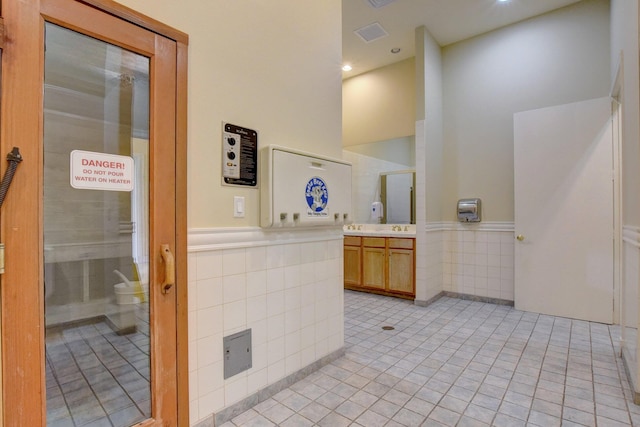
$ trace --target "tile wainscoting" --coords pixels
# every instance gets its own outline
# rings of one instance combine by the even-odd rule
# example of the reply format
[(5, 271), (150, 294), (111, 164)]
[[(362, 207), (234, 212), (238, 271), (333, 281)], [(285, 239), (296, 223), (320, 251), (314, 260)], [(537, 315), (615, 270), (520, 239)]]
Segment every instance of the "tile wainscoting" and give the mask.
[(472, 224), (465, 224), (454, 222), (433, 222), (426, 224), (424, 243), (417, 246), (424, 251), (426, 261), (424, 271), (417, 277), (425, 277), (427, 282), (435, 283), (440, 279), (442, 284), (441, 290), (449, 295), (470, 296), (478, 297), (487, 301), (510, 302), (514, 301), (514, 222), (484, 222)]
[[(241, 228), (193, 229), (189, 231), (188, 258), (189, 278), (189, 359), (190, 417), (192, 425), (212, 420), (215, 415), (268, 388), (343, 349), (344, 345), (343, 268), (343, 229), (266, 230), (256, 227)], [(223, 376), (223, 337), (251, 328), (252, 332), (252, 368), (225, 380)]]

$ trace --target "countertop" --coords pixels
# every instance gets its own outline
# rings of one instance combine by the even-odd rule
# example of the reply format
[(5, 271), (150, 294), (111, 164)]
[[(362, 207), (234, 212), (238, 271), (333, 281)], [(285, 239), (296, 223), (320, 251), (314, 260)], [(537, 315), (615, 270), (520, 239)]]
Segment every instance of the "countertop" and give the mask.
[(396, 237), (415, 238), (416, 232), (415, 224), (351, 224), (343, 226), (344, 235), (351, 236), (364, 236), (387, 237)]

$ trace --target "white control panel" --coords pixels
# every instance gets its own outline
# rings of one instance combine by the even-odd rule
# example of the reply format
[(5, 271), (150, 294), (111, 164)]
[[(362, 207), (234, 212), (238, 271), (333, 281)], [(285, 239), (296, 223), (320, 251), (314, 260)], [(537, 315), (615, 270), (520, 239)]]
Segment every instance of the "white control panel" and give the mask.
[(222, 168), (224, 177), (237, 179), (240, 178), (240, 159), (239, 152), (241, 137), (241, 135), (225, 131), (223, 134), (223, 139), (222, 143), (223, 149)]
[(245, 127), (223, 122), (221, 164), (222, 162), (222, 185), (228, 185), (258, 188), (258, 136), (257, 131)]

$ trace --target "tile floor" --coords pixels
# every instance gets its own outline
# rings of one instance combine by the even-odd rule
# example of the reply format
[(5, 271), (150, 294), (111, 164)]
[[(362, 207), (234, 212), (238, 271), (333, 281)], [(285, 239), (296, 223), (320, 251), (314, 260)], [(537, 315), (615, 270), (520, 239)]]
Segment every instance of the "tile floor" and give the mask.
[(147, 418), (150, 413), (149, 360), (149, 343), (148, 304), (136, 304), (136, 331), (129, 334), (117, 335), (104, 321), (48, 330), (46, 341), (47, 427), (126, 427)]
[[(222, 427), (245, 426), (368, 426), (617, 426), (640, 425), (640, 407), (633, 404), (621, 359), (617, 357), (619, 328), (605, 325), (519, 311), (506, 306), (444, 298), (425, 308), (404, 300), (345, 291), (345, 341), (346, 355), (226, 423)], [(381, 326), (393, 326), (395, 330), (383, 330)]]

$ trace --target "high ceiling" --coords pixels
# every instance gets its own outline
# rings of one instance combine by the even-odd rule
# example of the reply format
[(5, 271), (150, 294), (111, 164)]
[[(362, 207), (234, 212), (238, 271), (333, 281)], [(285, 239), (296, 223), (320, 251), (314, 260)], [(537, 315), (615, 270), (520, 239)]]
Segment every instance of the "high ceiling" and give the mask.
[[(414, 41), (415, 28), (424, 25), (440, 45), (444, 46), (575, 3), (582, 0), (510, 0), (506, 1), (492, 0), (396, 0), (377, 8), (372, 7), (371, 3), (377, 4), (386, 3), (391, 0), (342, 0), (343, 24), (343, 63), (348, 63), (354, 68), (351, 72), (343, 72), (343, 79), (415, 56)], [(376, 39), (368, 43), (353, 32), (374, 23), (379, 23), (388, 35)], [(391, 53), (392, 48), (401, 48), (400, 52), (395, 54)]]

